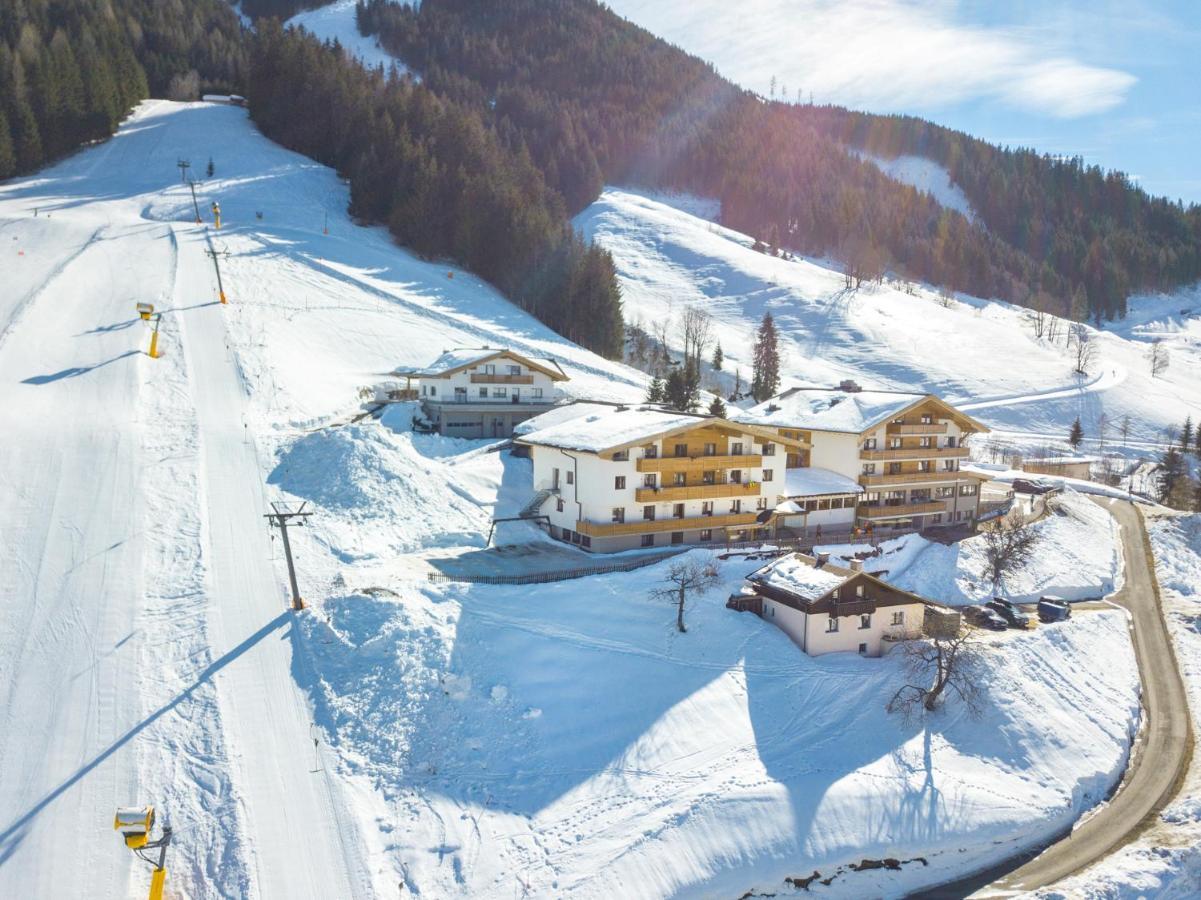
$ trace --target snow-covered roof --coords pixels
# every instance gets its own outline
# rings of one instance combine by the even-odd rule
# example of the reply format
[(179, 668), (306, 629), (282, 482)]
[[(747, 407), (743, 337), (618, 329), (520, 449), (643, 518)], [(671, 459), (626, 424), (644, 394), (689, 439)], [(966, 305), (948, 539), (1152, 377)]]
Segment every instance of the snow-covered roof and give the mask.
[(614, 404), (608, 403), (576, 402), (561, 405), (517, 424), (513, 429), (513, 435), (522, 436), (553, 427), (587, 415), (603, 414), (614, 409)]
[(781, 589), (806, 600), (816, 600), (832, 592), (851, 576), (846, 570), (832, 567), (816, 567), (807, 560), (796, 555), (788, 555), (753, 574), (752, 579), (756, 582)]
[(418, 377), (441, 377), (470, 366), (478, 365), (499, 357), (507, 357), (544, 371), (553, 378), (565, 380), (566, 376), (556, 361), (549, 359), (533, 359), (504, 348), (486, 348), (456, 348), (444, 351), (437, 359), (424, 369), (411, 371), (399, 370), (394, 374)]
[(782, 496), (788, 497), (808, 497), (841, 494), (857, 494), (865, 489), (854, 479), (828, 469), (815, 467), (786, 468)]
[(1060, 457), (1023, 458), (1022, 463), (1024, 465), (1032, 464), (1043, 465), (1064, 465), (1086, 463), (1092, 464), (1101, 462), (1102, 458), (1098, 456), (1068, 456)]
[(614, 406), (598, 404), (576, 404), (599, 407), (584, 414), (569, 417), (520, 436), (521, 442), (590, 452), (598, 452), (608, 449), (650, 440), (666, 433), (691, 426), (703, 426), (709, 420), (702, 416), (665, 410), (651, 406)]
[(757, 425), (859, 434), (882, 422), (895, 417), (907, 408), (928, 396), (920, 393), (866, 390), (850, 392), (837, 389), (793, 388), (750, 409), (730, 416), (735, 421)]

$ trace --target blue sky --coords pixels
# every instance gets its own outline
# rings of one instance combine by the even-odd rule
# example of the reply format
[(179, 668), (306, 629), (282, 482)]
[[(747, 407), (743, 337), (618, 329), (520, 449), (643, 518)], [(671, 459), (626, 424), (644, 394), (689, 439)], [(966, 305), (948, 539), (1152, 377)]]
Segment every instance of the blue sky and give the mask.
[(606, 0), (615, 11), (711, 62), (726, 76), (766, 95), (773, 75), (790, 97), (803, 96), (876, 112), (913, 113), (1002, 145), (1032, 146), (1041, 152), (1083, 156), (1087, 163), (1124, 170), (1150, 192), (1201, 204), (1201, 0), (1000, 0)]

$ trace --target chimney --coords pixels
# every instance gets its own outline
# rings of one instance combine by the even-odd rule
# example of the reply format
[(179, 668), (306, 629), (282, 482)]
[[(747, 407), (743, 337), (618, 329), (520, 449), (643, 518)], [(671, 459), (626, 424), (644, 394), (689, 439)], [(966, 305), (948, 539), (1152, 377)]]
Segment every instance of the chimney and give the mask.
[(815, 568), (822, 568), (829, 562), (830, 554), (829, 552), (821, 552), (816, 555), (815, 562)]
[(850, 561), (849, 567), (852, 572), (864, 572), (864, 563), (862, 559), (855, 558)]

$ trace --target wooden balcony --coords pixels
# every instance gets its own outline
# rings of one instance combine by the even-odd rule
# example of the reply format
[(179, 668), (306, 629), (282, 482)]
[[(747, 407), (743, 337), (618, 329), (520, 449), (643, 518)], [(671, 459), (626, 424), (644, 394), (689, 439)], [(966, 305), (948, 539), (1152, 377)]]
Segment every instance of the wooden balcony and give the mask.
[(909, 423), (901, 424), (891, 423), (887, 425), (887, 433), (898, 435), (939, 435), (947, 433), (949, 427), (947, 423), (934, 422), (925, 424), (921, 423)]
[(757, 454), (745, 454), (741, 455), (707, 455), (644, 457), (636, 460), (636, 468), (638, 472), (699, 473), (705, 471), (715, 471), (759, 467), (765, 465), (771, 466), (775, 462), (779, 461), (779, 468), (784, 469), (786, 460), (783, 455), (764, 456)]
[(513, 384), (520, 385), (533, 383), (533, 375), (482, 374), (473, 374), (469, 377), (472, 384)]
[(644, 487), (636, 489), (636, 498), (639, 503), (648, 503), (712, 499), (717, 498), (757, 497), (760, 493), (760, 482), (726, 482), (714, 484), (694, 484), (682, 486), (666, 485), (655, 488)]
[(936, 471), (932, 472), (910, 472), (891, 474), (861, 475), (859, 479), (860, 484), (866, 487), (889, 485), (923, 483), (934, 482), (951, 483), (960, 479), (962, 473), (958, 471)]
[(862, 599), (840, 600), (832, 604), (832, 614), (836, 617), (849, 616), (865, 614), (869, 614), (875, 611), (876, 606), (874, 601), (867, 598)]
[(601, 523), (585, 521), (577, 521), (575, 530), (581, 534), (593, 537), (609, 537), (636, 534), (694, 530), (752, 526), (756, 524), (758, 512), (683, 518), (671, 518), (651, 520), (634, 520), (621, 523)]
[(924, 514), (946, 512), (946, 504), (943, 500), (933, 502), (887, 506), (859, 506), (857, 513), (860, 518), (872, 520), (906, 517)]
[(966, 458), (970, 455), (967, 447), (946, 447), (942, 448), (928, 447), (912, 447), (910, 448), (863, 450), (860, 455), (861, 459), (870, 461), (883, 460), (904, 460)]

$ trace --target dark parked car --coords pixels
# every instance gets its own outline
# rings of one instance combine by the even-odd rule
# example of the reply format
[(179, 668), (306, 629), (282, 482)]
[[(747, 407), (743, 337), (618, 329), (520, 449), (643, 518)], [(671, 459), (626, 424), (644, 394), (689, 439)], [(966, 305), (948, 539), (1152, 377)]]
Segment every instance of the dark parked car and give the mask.
[(1013, 488), (1015, 492), (1029, 494), (1044, 494), (1056, 490), (1057, 486), (1052, 482), (1042, 479), (1026, 479), (1018, 478), (1013, 481)]
[(1038, 617), (1041, 622), (1046, 623), (1067, 620), (1071, 615), (1071, 605), (1063, 599), (1055, 596), (1043, 596), (1038, 603)]
[(1031, 622), (1028, 614), (1022, 611), (1010, 601), (999, 597), (995, 597), (984, 606), (993, 610), (1009, 625), (1016, 628), (1027, 628)]
[(971, 624), (994, 631), (1005, 631), (1008, 626), (1006, 620), (994, 610), (986, 606), (968, 606), (963, 608), (964, 618)]

